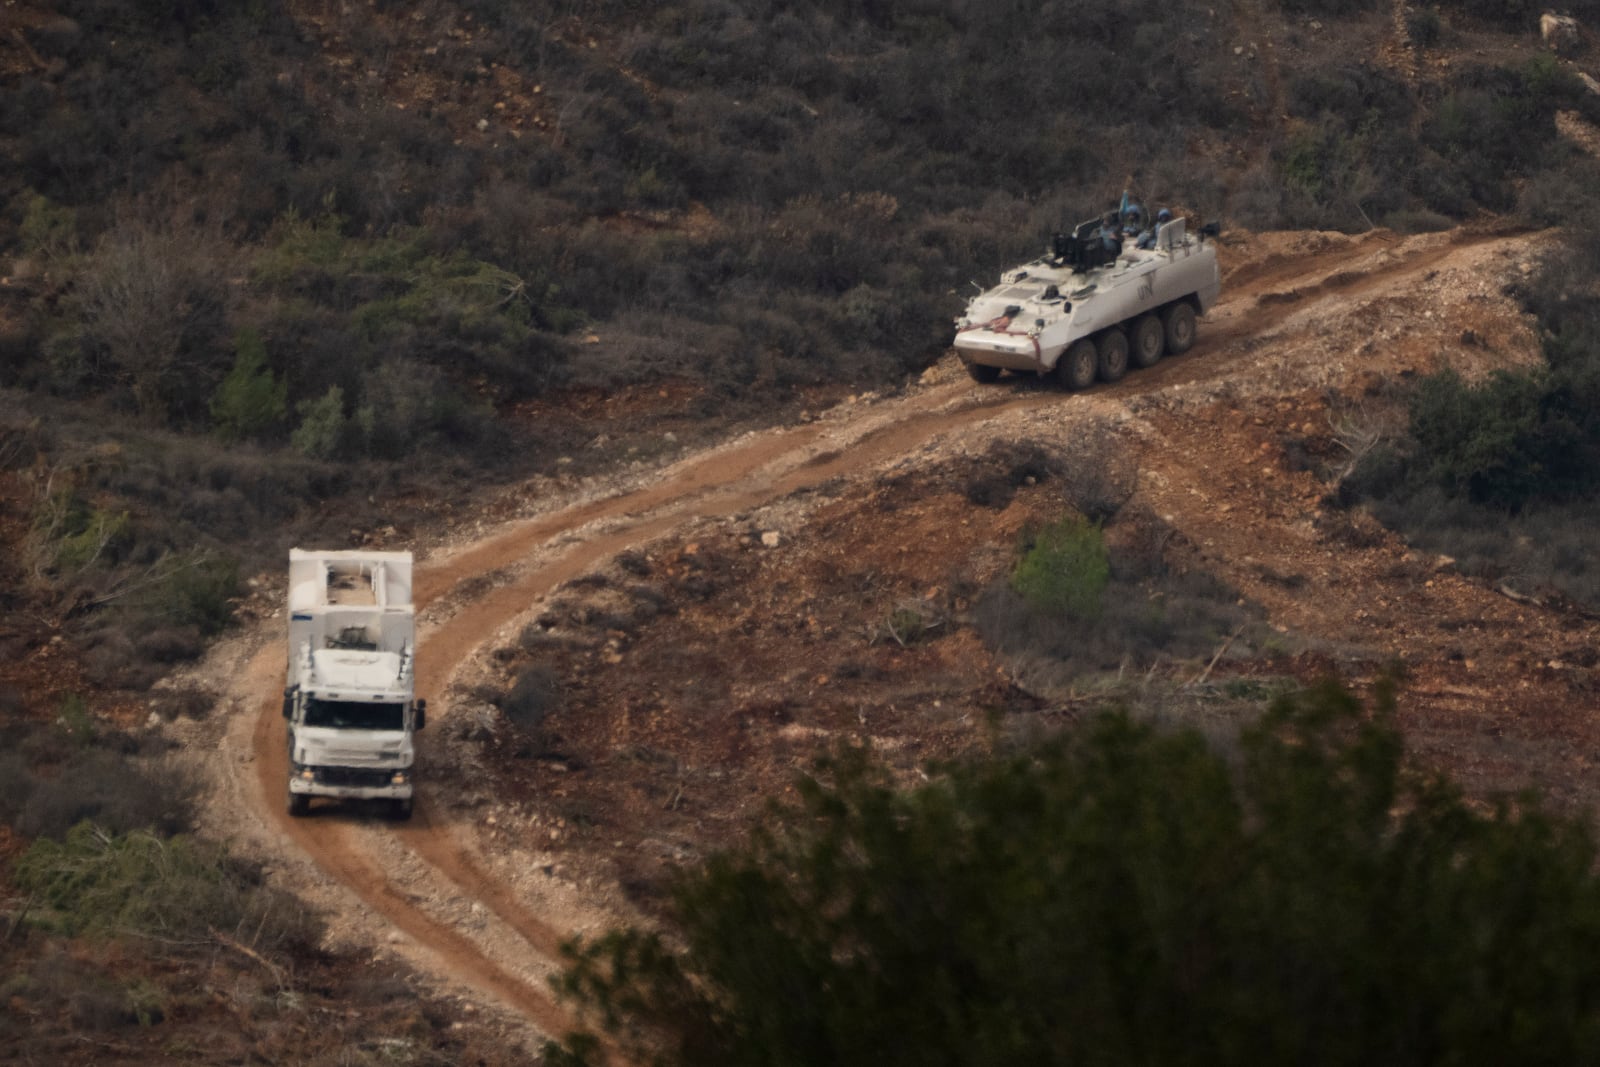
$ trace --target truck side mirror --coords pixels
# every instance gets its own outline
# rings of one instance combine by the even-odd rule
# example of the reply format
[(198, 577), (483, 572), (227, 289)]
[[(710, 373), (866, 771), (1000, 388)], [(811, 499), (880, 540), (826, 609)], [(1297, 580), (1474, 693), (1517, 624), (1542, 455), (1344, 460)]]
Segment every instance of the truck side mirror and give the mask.
[(282, 714), (285, 719), (291, 718), (293, 712), (294, 688), (290, 687), (285, 689), (283, 695)]
[(420, 731), (425, 727), (427, 702), (425, 699), (419, 699), (415, 701), (415, 729)]

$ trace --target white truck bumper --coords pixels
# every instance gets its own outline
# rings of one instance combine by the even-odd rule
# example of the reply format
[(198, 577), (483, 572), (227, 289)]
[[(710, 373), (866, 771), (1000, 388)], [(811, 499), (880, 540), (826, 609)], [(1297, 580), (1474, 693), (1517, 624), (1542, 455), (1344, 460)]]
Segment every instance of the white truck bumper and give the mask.
[[(353, 799), (411, 799), (414, 794), (413, 776), (409, 769), (404, 772), (404, 782), (394, 782), (392, 778), (398, 771), (380, 772), (392, 780), (378, 781), (379, 773), (363, 770), (359, 779), (353, 781), (345, 768), (300, 768), (293, 769), (289, 781), (289, 794)], [(312, 771), (310, 776), (305, 775), (307, 770)]]

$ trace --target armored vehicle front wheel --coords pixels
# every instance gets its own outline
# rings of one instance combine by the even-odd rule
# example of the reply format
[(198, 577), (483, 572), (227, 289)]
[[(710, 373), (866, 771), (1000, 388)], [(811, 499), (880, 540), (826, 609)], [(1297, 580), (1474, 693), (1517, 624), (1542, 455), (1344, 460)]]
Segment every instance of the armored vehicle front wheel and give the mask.
[(1137, 320), (1132, 331), (1132, 358), (1135, 365), (1141, 368), (1147, 368), (1156, 364), (1165, 352), (1165, 328), (1159, 317), (1154, 314), (1148, 314)]
[(1193, 345), (1196, 334), (1196, 318), (1193, 306), (1186, 302), (1180, 302), (1171, 306), (1164, 314), (1165, 334), (1168, 352), (1175, 355), (1183, 354)]
[(982, 384), (989, 384), (998, 380), (1001, 372), (1000, 368), (976, 363), (966, 363), (967, 374), (976, 382)]
[(297, 794), (292, 792), (288, 794), (287, 805), (288, 814), (293, 817), (300, 817), (305, 815), (309, 812), (310, 804), (310, 797), (305, 794)]
[(1101, 380), (1110, 383), (1118, 380), (1125, 375), (1129, 364), (1129, 347), (1126, 335), (1118, 328), (1111, 328), (1101, 333), (1098, 345), (1098, 373)]
[(1068, 389), (1081, 390), (1090, 386), (1095, 378), (1098, 362), (1098, 356), (1094, 342), (1086, 337), (1075, 342), (1059, 357), (1055, 370), (1059, 379)]
[(409, 798), (390, 800), (390, 816), (397, 821), (405, 821), (410, 819), (413, 813), (413, 800)]

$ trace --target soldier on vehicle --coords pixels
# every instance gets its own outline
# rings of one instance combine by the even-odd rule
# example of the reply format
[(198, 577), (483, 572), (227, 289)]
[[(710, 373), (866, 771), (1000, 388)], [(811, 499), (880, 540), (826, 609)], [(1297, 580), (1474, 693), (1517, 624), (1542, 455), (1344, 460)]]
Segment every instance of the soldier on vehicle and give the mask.
[(1109, 210), (1103, 218), (1100, 228), (1100, 237), (1106, 263), (1115, 260), (1122, 250), (1122, 239), (1119, 232), (1118, 212)]
[(1163, 208), (1157, 212), (1153, 225), (1141, 234), (1136, 243), (1136, 248), (1149, 250), (1155, 248), (1161, 228), (1173, 218), (1169, 209)]

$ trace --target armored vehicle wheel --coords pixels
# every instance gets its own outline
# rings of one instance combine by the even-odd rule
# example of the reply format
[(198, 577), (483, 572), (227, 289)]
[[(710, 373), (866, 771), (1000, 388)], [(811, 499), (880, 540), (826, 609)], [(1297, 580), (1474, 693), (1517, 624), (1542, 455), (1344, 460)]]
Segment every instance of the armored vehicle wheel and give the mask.
[(1001, 372), (1000, 368), (976, 363), (966, 363), (967, 374), (976, 382), (982, 384), (989, 384), (998, 380)]
[(1068, 389), (1081, 390), (1090, 386), (1095, 378), (1098, 362), (1098, 355), (1093, 341), (1087, 338), (1082, 338), (1071, 345), (1059, 358), (1054, 371), (1060, 380)]
[(1171, 306), (1164, 314), (1165, 334), (1168, 352), (1175, 355), (1183, 354), (1193, 345), (1196, 333), (1196, 319), (1193, 306), (1186, 302), (1179, 302)]
[(1098, 374), (1101, 380), (1110, 383), (1118, 380), (1125, 375), (1129, 364), (1129, 348), (1127, 336), (1118, 328), (1111, 328), (1101, 333), (1098, 345)]
[(1138, 319), (1133, 328), (1131, 341), (1132, 359), (1135, 365), (1141, 368), (1147, 368), (1154, 365), (1159, 361), (1165, 350), (1165, 328), (1157, 315), (1149, 314)]
[(397, 821), (405, 821), (411, 818), (413, 811), (413, 800), (410, 798), (390, 800), (390, 816)]
[(305, 794), (288, 793), (287, 810), (291, 817), (300, 817), (308, 814), (310, 806), (310, 797)]

